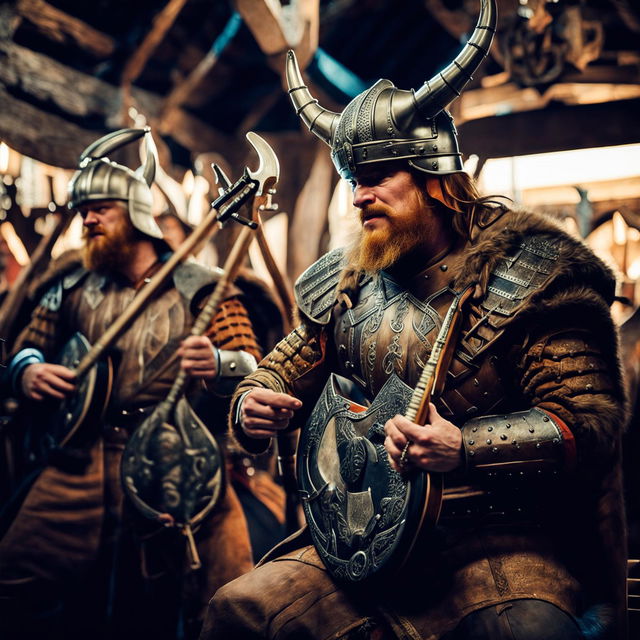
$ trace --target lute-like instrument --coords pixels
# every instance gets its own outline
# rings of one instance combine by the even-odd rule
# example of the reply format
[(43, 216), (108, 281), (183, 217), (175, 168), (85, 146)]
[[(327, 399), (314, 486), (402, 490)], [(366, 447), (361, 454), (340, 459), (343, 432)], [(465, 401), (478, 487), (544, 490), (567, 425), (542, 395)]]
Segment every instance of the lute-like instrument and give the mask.
[(443, 475), (414, 469), (402, 474), (392, 468), (384, 444), (384, 423), (396, 415), (403, 414), (414, 423), (425, 424), (434, 391), (440, 392), (453, 350), (462, 304), (471, 292), (467, 290), (461, 294), (456, 294), (446, 314), (428, 360), (414, 389), (410, 388), (393, 372), (369, 407), (365, 407), (352, 401), (343, 395), (339, 376), (331, 375), (309, 419), (301, 431), (297, 465), (298, 479), (304, 512), (315, 547), (331, 575), (338, 580), (349, 583), (378, 582), (397, 572), (406, 562), (420, 536), (438, 521), (443, 491)]

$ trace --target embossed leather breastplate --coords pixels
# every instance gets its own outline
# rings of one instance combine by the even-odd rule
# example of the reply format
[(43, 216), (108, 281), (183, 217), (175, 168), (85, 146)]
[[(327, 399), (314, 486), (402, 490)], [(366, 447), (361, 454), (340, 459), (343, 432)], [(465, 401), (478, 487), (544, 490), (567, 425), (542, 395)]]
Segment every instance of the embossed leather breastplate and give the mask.
[[(112, 406), (122, 403), (150, 404), (158, 401), (170, 386), (178, 369), (177, 360), (158, 376), (158, 371), (164, 368), (175, 353), (181, 341), (191, 328), (193, 320), (183, 296), (174, 288), (170, 288), (149, 302), (141, 314), (118, 340), (112, 350), (118, 354), (118, 359), (111, 402)], [(84, 334), (92, 345), (123, 312), (131, 302), (136, 292), (132, 287), (118, 285), (113, 281), (92, 272), (82, 286), (72, 292), (69, 308), (69, 324)], [(144, 392), (138, 395), (137, 390), (142, 388)]]
[(340, 374), (356, 382), (369, 400), (375, 397), (390, 375), (395, 372), (408, 386), (414, 386), (428, 358), (443, 317), (453, 298), (448, 282), (447, 265), (444, 259), (409, 280), (408, 286), (401, 286), (389, 273), (381, 272), (362, 283), (357, 301), (351, 309), (337, 308), (334, 312), (334, 335)]

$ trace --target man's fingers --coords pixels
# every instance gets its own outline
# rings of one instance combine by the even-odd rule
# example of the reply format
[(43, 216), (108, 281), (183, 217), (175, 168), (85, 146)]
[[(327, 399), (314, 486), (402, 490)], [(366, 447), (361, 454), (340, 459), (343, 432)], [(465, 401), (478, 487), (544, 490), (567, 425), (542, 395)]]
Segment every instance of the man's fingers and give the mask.
[(76, 375), (73, 371), (62, 365), (49, 364), (47, 368), (48, 372), (55, 375), (57, 377), (71, 382), (76, 380)]
[(302, 406), (302, 402), (296, 398), (287, 394), (275, 392), (271, 390), (265, 389), (255, 388), (246, 395), (243, 405), (255, 406), (262, 405), (268, 406), (274, 409), (282, 409), (297, 410)]
[(393, 442), (397, 449), (402, 450), (408, 438), (397, 426), (397, 419), (401, 416), (397, 416), (392, 419), (388, 420), (385, 424), (385, 432), (390, 442)]
[(259, 439), (272, 438), (277, 436), (277, 431), (272, 429), (252, 429), (246, 431), (250, 437)]
[(183, 360), (181, 364), (182, 368), (189, 373), (196, 374), (204, 372), (215, 371), (214, 363), (201, 361), (187, 360)]
[(190, 349), (182, 349), (179, 354), (183, 359), (194, 360), (214, 360), (212, 348), (206, 349), (196, 349), (192, 348)]
[(385, 448), (389, 454), (393, 458), (399, 458), (401, 454), (402, 448), (398, 446), (390, 436), (386, 436), (384, 443)]
[[(52, 397), (60, 399), (65, 399), (65, 394), (46, 382), (43, 382), (40, 386), (38, 390), (43, 392)], [(33, 391), (34, 397), (37, 392)]]
[(290, 409), (279, 407), (274, 407), (262, 404), (247, 402), (243, 407), (244, 416), (253, 416), (261, 418), (276, 419), (276, 420), (289, 419), (293, 417), (294, 412)]
[(289, 419), (283, 420), (270, 420), (257, 417), (249, 417), (244, 420), (245, 427), (250, 430), (255, 429), (260, 429), (281, 430), (287, 427), (289, 423)]

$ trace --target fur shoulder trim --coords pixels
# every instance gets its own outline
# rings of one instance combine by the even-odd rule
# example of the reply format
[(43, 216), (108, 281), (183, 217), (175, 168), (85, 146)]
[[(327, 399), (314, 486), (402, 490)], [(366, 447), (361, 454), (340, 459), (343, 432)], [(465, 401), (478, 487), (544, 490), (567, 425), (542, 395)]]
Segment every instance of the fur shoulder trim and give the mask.
[(551, 217), (519, 211), (508, 211), (490, 226), (479, 233), (475, 242), (467, 248), (454, 279), (454, 287), (459, 290), (471, 284), (477, 285), (477, 297), (484, 298), (488, 293), (491, 280), (508, 273), (514, 264), (526, 265), (526, 253), (537, 257), (536, 261), (540, 266), (542, 275), (524, 298), (531, 302), (537, 294), (544, 291), (545, 295), (552, 295), (568, 286), (585, 286), (600, 295), (607, 305), (613, 301), (615, 290), (615, 279), (610, 269), (580, 240), (569, 235)]

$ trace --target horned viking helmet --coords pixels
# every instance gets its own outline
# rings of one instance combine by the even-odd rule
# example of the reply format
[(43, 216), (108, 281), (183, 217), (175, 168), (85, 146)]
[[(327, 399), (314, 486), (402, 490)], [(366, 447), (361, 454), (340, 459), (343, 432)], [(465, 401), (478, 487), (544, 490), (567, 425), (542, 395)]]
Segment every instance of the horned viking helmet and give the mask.
[[(157, 157), (157, 151), (149, 127), (142, 129), (122, 129), (103, 136), (85, 149), (79, 159), (79, 168), (70, 180), (68, 188), (69, 197), (68, 208), (75, 208), (86, 202), (112, 199), (125, 201), (128, 206), (129, 217), (133, 226), (144, 234), (153, 238), (162, 239), (163, 235), (152, 214), (152, 194), (150, 189), (155, 176)], [(144, 163), (135, 171), (110, 160), (106, 156), (118, 149), (143, 137), (145, 138), (146, 155)]]
[(382, 79), (352, 100), (341, 114), (323, 109), (305, 86), (293, 50), (288, 53), (286, 71), (289, 93), (297, 113), (311, 131), (331, 147), (332, 159), (340, 175), (347, 180), (353, 179), (355, 173), (365, 165), (392, 160), (406, 160), (411, 167), (430, 174), (443, 175), (459, 172), (463, 170), (453, 119), (446, 108), (462, 91), (488, 52), (495, 32), (497, 14), (496, 0), (481, 0), (481, 12), (473, 34), (457, 57), (442, 71), (416, 91), (399, 90), (391, 81)]

